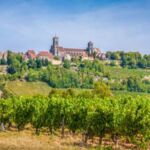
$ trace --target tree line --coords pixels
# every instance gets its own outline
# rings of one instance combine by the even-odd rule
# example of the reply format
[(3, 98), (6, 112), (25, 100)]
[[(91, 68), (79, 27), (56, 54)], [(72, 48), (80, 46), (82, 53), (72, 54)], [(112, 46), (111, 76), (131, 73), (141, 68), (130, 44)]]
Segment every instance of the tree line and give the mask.
[[(34, 59), (29, 59), (28, 61), (24, 61), (22, 57), (22, 54), (15, 54), (11, 52), (8, 52), (8, 57), (7, 61), (8, 67), (7, 69), (8, 73), (7, 75), (0, 75), (0, 80), (25, 80), (29, 82), (40, 81), (42, 81), (48, 83), (51, 87), (58, 88), (81, 88), (92, 89), (94, 86), (95, 81), (100, 80), (98, 79), (105, 80), (104, 82), (110, 86), (112, 90), (125, 90), (137, 92), (150, 92), (150, 84), (149, 80), (145, 80), (141, 79), (144, 77), (136, 77), (136, 75), (132, 76), (127, 76), (126, 79), (115, 80), (114, 83), (108, 68), (106, 72), (107, 65), (100, 61), (96, 59), (93, 61), (79, 59), (75, 58), (70, 61), (71, 60), (63, 60), (65, 61), (61, 65), (57, 66), (53, 65), (46, 59), (42, 60), (38, 59), (32, 60)], [(109, 59), (114, 59), (111, 55), (117, 54), (121, 57), (122, 55), (122, 58), (128, 54), (130, 56), (131, 54), (139, 61), (142, 56), (138, 53), (128, 53), (115, 52), (110, 54), (110, 57), (107, 52), (107, 56), (111, 58)], [(149, 60), (149, 58), (147, 55), (147, 60)]]
[[(150, 55), (142, 55), (141, 53), (137, 52), (129, 52), (119, 51), (113, 52), (109, 51), (106, 53), (106, 57), (111, 60), (114, 61), (112, 60), (116, 60), (120, 61), (120, 66), (125, 67), (127, 67), (131, 69), (136, 68), (150, 68)], [(115, 65), (112, 61), (111, 65)]]

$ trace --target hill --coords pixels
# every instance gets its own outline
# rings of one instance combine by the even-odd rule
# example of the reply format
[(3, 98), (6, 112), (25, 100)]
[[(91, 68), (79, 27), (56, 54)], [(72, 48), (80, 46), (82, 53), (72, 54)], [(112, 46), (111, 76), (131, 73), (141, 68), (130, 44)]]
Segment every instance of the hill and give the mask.
[(9, 81), (6, 83), (6, 87), (5, 87), (7, 91), (17, 96), (32, 96), (36, 95), (40, 94), (38, 95), (43, 95), (45, 96), (49, 94), (51, 87), (50, 89), (49, 85), (43, 82), (26, 82), (20, 81), (16, 80), (18, 81)]
[[(5, 88), (6, 90), (14, 95), (19, 96), (31, 96), (40, 95), (47, 96), (49, 93), (51, 89), (51, 87), (47, 84), (44, 82), (28, 82), (22, 81), (16, 80), (18, 81), (11, 81), (7, 82)], [(150, 97), (150, 94), (149, 93), (137, 92), (121, 91), (113, 91), (113, 94), (117, 96), (124, 95), (142, 95)], [(83, 91), (88, 91), (91, 89), (73, 89), (78, 93), (79, 93)], [(61, 89), (59, 90), (63, 90), (65, 89)]]

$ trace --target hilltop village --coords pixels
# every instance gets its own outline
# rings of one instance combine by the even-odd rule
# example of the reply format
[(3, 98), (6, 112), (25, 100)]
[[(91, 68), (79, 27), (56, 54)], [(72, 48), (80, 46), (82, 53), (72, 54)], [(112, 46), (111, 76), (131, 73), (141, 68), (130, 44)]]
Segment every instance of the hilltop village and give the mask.
[[(21, 53), (23, 58), (23, 60), (28, 61), (30, 59), (48, 59), (46, 60), (53, 62), (51, 63), (61, 62), (66, 59), (71, 60), (73, 58), (82, 58), (84, 60), (94, 60), (94, 58), (97, 58), (103, 60), (107, 59), (105, 54), (101, 52), (99, 48), (95, 48), (93, 42), (89, 41), (86, 48), (85, 49), (75, 48), (65, 48), (59, 45), (59, 38), (55, 36), (52, 40), (52, 44), (49, 50), (45, 50), (39, 51), (37, 54), (35, 50), (28, 50), (27, 52), (23, 53)], [(7, 52), (0, 52), (0, 59), (2, 59), (6, 60), (7, 58)]]

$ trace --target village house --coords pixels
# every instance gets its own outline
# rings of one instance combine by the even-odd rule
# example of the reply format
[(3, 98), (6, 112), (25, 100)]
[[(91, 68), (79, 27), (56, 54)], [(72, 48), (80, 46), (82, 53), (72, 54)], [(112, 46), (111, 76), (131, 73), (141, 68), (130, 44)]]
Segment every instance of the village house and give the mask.
[(30, 59), (34, 59), (32, 60), (36, 59), (40, 59), (43, 60), (48, 59), (46, 60), (51, 61), (53, 59), (53, 55), (48, 51), (40, 51), (37, 55), (36, 52), (33, 50), (28, 50), (23, 57), (24, 60), (26, 61)]
[(36, 54), (34, 50), (28, 50), (23, 57), (24, 60), (26, 61), (30, 59), (36, 59), (37, 55), (36, 57)]
[(102, 60), (106, 59), (106, 55), (105, 54), (101, 52), (99, 48), (95, 48), (93, 42), (88, 42), (87, 46), (88, 47), (84, 49), (74, 48), (65, 48), (61, 46), (59, 46), (59, 38), (55, 36), (52, 40), (52, 45), (49, 51), (48, 50), (40, 51), (37, 55), (34, 50), (29, 50), (25, 53), (24, 58), (24, 60), (34, 59), (38, 58), (39, 59), (47, 59), (47, 60), (52, 62), (54, 59), (56, 57), (60, 59), (62, 62), (65, 59), (71, 60), (71, 58), (75, 58), (80, 57), (84, 60), (86, 59), (90, 60), (94, 60), (94, 58), (102, 59)]
[(53, 55), (48, 51), (41, 51), (37, 54), (37, 58), (45, 60), (46, 58), (49, 62), (50, 61), (53, 59)]
[[(30, 59), (43, 59), (41, 60), (47, 59), (49, 61), (54, 62), (54, 59), (56, 62), (56, 57), (61, 61), (63, 61), (65, 59), (71, 60), (73, 58), (80, 58), (80, 57), (84, 60), (94, 60), (94, 58), (98, 58), (99, 59), (104, 60), (106, 59), (106, 55), (104, 53), (103, 54), (99, 48), (95, 48), (93, 42), (88, 42), (87, 47), (85, 49), (75, 48), (65, 48), (61, 46), (59, 46), (59, 38), (55, 36), (52, 40), (52, 44), (49, 50), (40, 51), (40, 52), (36, 54), (37, 53), (33, 50), (29, 50), (24, 54), (23, 55), (23, 59), (26, 61)], [(7, 61), (8, 52), (0, 52), (0, 59), (3, 59)]]
[(0, 59), (3, 59), (7, 61), (8, 52), (7, 51), (5, 52), (0, 52)]

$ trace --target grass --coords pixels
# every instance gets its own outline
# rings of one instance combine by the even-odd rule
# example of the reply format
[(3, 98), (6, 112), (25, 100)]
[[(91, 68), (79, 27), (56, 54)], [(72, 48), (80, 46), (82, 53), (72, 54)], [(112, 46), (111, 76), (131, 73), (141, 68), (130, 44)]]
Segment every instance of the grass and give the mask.
[(142, 96), (144, 96), (148, 98), (150, 98), (150, 93), (146, 93), (142, 92), (144, 93), (140, 92), (136, 92), (122, 91), (113, 91), (113, 94), (116, 96), (121, 96), (119, 97), (124, 96), (139, 96), (137, 95)]
[(111, 78), (116, 79), (125, 79), (131, 76), (135, 76), (140, 78), (144, 78), (146, 76), (150, 76), (150, 69), (130, 69), (126, 68), (116, 67), (107, 66), (106, 68), (105, 66), (105, 72), (109, 72), (111, 76)]
[(7, 90), (13, 94), (17, 96), (29, 96), (40, 95), (44, 95), (44, 96), (48, 95), (51, 89), (48, 84), (47, 84), (43, 82), (31, 82), (15, 81), (10, 81), (6, 83), (6, 90)]
[(2, 74), (6, 74), (7, 72), (7, 65), (0, 65), (0, 76)]
[[(49, 93), (51, 89), (51, 87), (47, 84), (43, 82), (33, 82), (17, 81), (10, 81), (6, 83), (6, 90), (7, 90), (13, 94), (17, 96), (31, 96), (40, 95), (47, 96)], [(124, 95), (128, 96), (130, 95), (134, 96), (141, 95), (150, 97), (150, 94), (146, 93), (133, 92), (123, 91), (113, 91), (114, 95), (119, 96)], [(90, 89), (76, 89), (74, 90), (78, 93), (85, 91), (90, 91)], [(62, 90), (66, 90), (64, 89), (59, 89)]]
[[(107, 138), (103, 139), (103, 143), (101, 149), (98, 145), (98, 140), (96, 137), (92, 143), (92, 140), (88, 140), (88, 143), (86, 144), (83, 143), (82, 139), (82, 135), (78, 134), (73, 135), (67, 131), (65, 134), (65, 137), (62, 139), (59, 131), (57, 132), (53, 135), (49, 135), (43, 131), (40, 135), (35, 135), (34, 130), (31, 128), (27, 128), (24, 130), (19, 132), (14, 128), (12, 128), (8, 131), (4, 132), (0, 132), (0, 150), (110, 150), (115, 149), (115, 145), (114, 144), (111, 140)], [(133, 147), (136, 148), (134, 147), (136, 146), (131, 143), (127, 143), (122, 140), (120, 140), (119, 148), (125, 150), (132, 149)]]
[(74, 139), (70, 137), (63, 139), (60, 138), (60, 137), (44, 135), (45, 134), (37, 136), (32, 133), (33, 132), (27, 131), (22, 131), (20, 132), (14, 131), (13, 132), (9, 131), (7, 132), (1, 132), (0, 135), (0, 150), (36, 150), (76, 150), (80, 149), (83, 150), (86, 148), (80, 148), (80, 146), (74, 146), (73, 144), (75, 140), (79, 141), (78, 140), (77, 138)]

